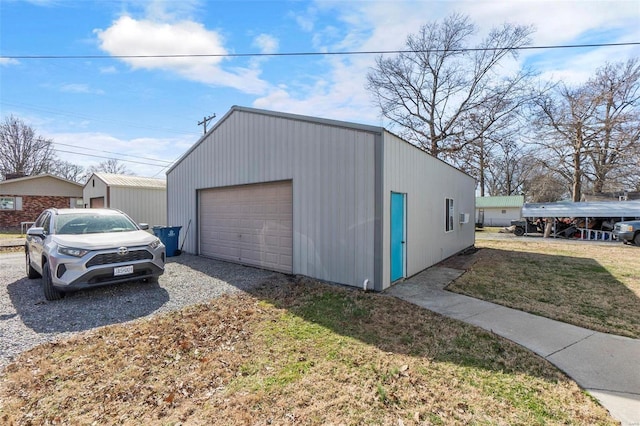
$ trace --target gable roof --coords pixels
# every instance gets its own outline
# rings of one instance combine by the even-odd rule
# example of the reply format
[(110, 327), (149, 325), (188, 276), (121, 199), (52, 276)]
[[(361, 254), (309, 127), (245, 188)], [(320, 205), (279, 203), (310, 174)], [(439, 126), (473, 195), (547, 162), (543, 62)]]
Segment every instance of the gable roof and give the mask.
[(102, 181), (107, 185), (113, 187), (129, 187), (153, 189), (166, 189), (166, 180), (164, 179), (153, 178), (125, 175), (113, 174), (100, 172), (96, 172), (88, 179), (86, 185), (88, 184), (92, 177), (96, 177)]
[(0, 185), (17, 182), (21, 182), (38, 179), (47, 178), (52, 178), (63, 182), (80, 186), (84, 186), (82, 184), (72, 181), (63, 178), (49, 173), (34, 175), (4, 180), (0, 180)]
[(222, 118), (215, 123), (207, 133), (203, 135), (167, 170), (166, 175), (170, 174), (174, 169), (200, 145), (205, 141), (207, 137), (226, 121), (234, 112), (244, 112), (306, 122), (363, 131), (381, 135), (387, 133), (410, 145), (425, 155), (427, 155), (456, 170), (463, 174), (470, 175), (441, 159), (433, 156), (426, 151), (396, 135), (383, 127), (323, 118), (254, 108), (233, 105), (230, 109)]
[(476, 197), (476, 208), (519, 208), (523, 206), (524, 202), (524, 195), (517, 195), (515, 196), (498, 196), (480, 197)]
[(343, 121), (301, 115), (254, 108), (245, 107), (234, 105), (230, 109), (224, 116), (217, 121), (207, 133), (201, 136), (199, 140), (188, 149), (166, 172), (167, 175), (174, 169), (193, 151), (213, 132), (220, 126), (235, 112), (244, 112), (300, 121), (358, 130), (365, 131), (378, 134), (382, 134), (385, 129), (381, 127), (367, 125)]
[(76, 197), (82, 197), (83, 185), (51, 174), (41, 174), (0, 181), (0, 192), (6, 195), (27, 196), (53, 196)]

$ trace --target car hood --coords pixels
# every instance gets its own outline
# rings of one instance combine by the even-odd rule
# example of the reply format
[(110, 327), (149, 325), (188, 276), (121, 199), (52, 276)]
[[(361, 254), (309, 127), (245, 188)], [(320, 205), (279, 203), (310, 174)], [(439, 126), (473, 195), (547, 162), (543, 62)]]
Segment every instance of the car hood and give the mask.
[(75, 248), (81, 248), (91, 250), (98, 250), (112, 248), (116, 248), (124, 246), (140, 246), (147, 245), (158, 238), (141, 229), (137, 231), (117, 232), (88, 234), (66, 235), (53, 235), (52, 240), (59, 245)]

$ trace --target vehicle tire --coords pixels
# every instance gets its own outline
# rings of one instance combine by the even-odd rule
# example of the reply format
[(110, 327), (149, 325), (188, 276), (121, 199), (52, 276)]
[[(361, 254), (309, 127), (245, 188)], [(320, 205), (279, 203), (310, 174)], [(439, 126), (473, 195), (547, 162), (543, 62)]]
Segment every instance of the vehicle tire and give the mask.
[(640, 232), (637, 232), (634, 237), (634, 243), (636, 246), (640, 246)]
[(153, 284), (157, 284), (159, 280), (159, 276), (153, 276), (145, 279), (146, 283)]
[(41, 276), (31, 265), (30, 260), (30, 255), (28, 251), (26, 251), (25, 256), (26, 274), (29, 279), (33, 279), (38, 278)]
[(63, 293), (55, 288), (52, 283), (51, 272), (48, 263), (44, 263), (43, 267), (42, 282), (45, 299), (50, 301), (59, 300), (63, 297)]
[(514, 234), (517, 236), (523, 236), (525, 232), (524, 228), (519, 226), (517, 226), (514, 230)]

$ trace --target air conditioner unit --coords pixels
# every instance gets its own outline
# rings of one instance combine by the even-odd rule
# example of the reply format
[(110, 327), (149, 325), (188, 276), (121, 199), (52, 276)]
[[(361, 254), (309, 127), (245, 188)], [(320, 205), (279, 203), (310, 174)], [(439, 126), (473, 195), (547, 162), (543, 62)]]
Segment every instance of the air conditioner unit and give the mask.
[(469, 213), (460, 213), (459, 216), (459, 223), (469, 223), (470, 215)]

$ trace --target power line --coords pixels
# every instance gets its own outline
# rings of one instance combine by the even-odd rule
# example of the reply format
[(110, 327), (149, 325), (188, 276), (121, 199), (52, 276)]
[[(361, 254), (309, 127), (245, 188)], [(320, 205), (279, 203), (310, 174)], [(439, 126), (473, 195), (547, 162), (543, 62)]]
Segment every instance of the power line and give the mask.
[(132, 160), (114, 157), (110, 157), (92, 154), (83, 153), (71, 151), (63, 150), (56, 148), (53, 149), (58, 152), (67, 153), (84, 156), (92, 157), (96, 158), (116, 160), (125, 162), (132, 163), (149, 166), (165, 168), (171, 164), (166, 165), (149, 163)]
[[(53, 141), (54, 144), (64, 146), (75, 148), (95, 151), (110, 154), (135, 158), (138, 159), (153, 161), (165, 164), (159, 164), (156, 166), (169, 166), (174, 162), (170, 161), (164, 160), (127, 154), (113, 152), (100, 150), (96, 150), (92, 148), (87, 148), (75, 145), (67, 144)], [(78, 152), (70, 152), (75, 154), (83, 155), (82, 153)], [(70, 151), (60, 151), (63, 152), (68, 152)], [(108, 156), (103, 158), (109, 158)], [(124, 158), (122, 161), (126, 161)]]
[(450, 49), (446, 50), (442, 49), (415, 50), (387, 50), (355, 51), (333, 52), (293, 52), (271, 53), (235, 53), (213, 54), (166, 54), (144, 55), (1, 55), (0, 59), (133, 59), (156, 58), (226, 58), (249, 57), (283, 57), (306, 56), (325, 56), (387, 54), (416, 53), (464, 52), (506, 50), (539, 50), (607, 47), (635, 46), (640, 45), (640, 42), (627, 42), (625, 43), (604, 43), (560, 45), (526, 46), (511, 48), (496, 47), (494, 48), (470, 48)]
[(172, 129), (153, 126), (146, 126), (115, 120), (110, 120), (102, 118), (98, 118), (83, 114), (41, 107), (25, 104), (10, 102), (4, 100), (0, 100), (0, 104), (38, 111), (44, 112), (50, 114), (72, 117), (73, 118), (85, 119), (110, 124), (116, 124), (129, 127), (150, 130), (160, 130), (164, 132), (169, 132), (184, 136), (185, 135), (199, 135), (195, 132), (184, 132)]

